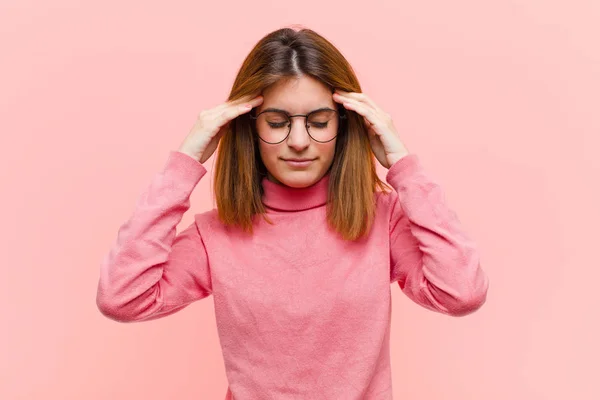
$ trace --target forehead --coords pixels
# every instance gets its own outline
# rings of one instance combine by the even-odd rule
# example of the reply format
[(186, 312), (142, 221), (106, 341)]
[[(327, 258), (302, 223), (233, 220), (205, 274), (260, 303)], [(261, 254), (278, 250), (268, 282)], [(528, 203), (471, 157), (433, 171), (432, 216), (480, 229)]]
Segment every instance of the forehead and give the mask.
[(282, 79), (265, 89), (262, 94), (264, 100), (258, 110), (259, 112), (267, 108), (276, 108), (284, 110), (292, 114), (301, 113), (303, 114), (319, 108), (326, 107), (335, 108), (335, 103), (332, 97), (332, 91), (324, 84), (318, 80), (309, 76), (295, 77)]

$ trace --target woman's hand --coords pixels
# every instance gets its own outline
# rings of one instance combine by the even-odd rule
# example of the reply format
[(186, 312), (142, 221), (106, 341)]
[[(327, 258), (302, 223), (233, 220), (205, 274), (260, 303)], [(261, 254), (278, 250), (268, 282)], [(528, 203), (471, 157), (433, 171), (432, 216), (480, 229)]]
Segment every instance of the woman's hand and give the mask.
[(255, 93), (233, 101), (228, 101), (213, 108), (201, 111), (194, 125), (180, 146), (178, 151), (189, 155), (201, 163), (204, 163), (214, 152), (221, 138), (226, 131), (231, 121), (240, 115), (248, 112), (253, 108), (259, 106), (263, 101), (262, 95)]
[(379, 108), (365, 93), (347, 92), (336, 89), (333, 95), (333, 100), (343, 104), (346, 109), (352, 110), (363, 116), (365, 122), (368, 128), (369, 137), (372, 150), (378, 160), (384, 167), (388, 169), (397, 161), (409, 154), (407, 149), (402, 142), (394, 126), (391, 116)]

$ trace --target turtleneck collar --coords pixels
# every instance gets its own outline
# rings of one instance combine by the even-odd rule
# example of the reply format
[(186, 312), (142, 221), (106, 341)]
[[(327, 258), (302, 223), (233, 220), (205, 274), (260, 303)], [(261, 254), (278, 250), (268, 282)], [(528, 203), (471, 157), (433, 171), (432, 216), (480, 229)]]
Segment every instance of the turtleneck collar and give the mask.
[(330, 172), (329, 172), (318, 181), (309, 187), (301, 188), (295, 188), (272, 182), (265, 177), (262, 178), (262, 186), (264, 190), (262, 200), (266, 207), (278, 210), (287, 211), (299, 211), (321, 206), (326, 204), (327, 200)]

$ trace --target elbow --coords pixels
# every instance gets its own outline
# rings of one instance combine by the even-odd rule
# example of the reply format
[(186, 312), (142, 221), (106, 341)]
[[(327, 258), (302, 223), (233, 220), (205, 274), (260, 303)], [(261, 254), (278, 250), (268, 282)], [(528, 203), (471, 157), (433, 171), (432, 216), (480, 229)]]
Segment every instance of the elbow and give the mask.
[(449, 314), (453, 316), (460, 317), (468, 315), (473, 313), (482, 307), (486, 300), (486, 292), (482, 293), (477, 293), (464, 299), (457, 301), (450, 311)]
[(468, 315), (473, 313), (482, 307), (486, 303), (489, 284), (488, 279), (485, 279), (482, 284), (470, 291), (456, 298), (452, 306), (448, 311), (448, 315), (459, 317)]
[(105, 297), (104, 298), (99, 292), (96, 297), (96, 305), (98, 309), (102, 315), (108, 318), (119, 322), (123, 322), (123, 314), (120, 310), (120, 308), (116, 306), (112, 303)]
[(96, 298), (96, 305), (101, 314), (108, 318), (118, 322), (139, 322), (157, 318), (161, 315), (161, 305), (157, 302), (153, 292), (146, 296), (139, 296), (132, 299), (117, 295), (111, 292), (103, 292), (100, 287), (97, 293)]
[(105, 295), (98, 291), (96, 298), (96, 305), (101, 314), (110, 319), (119, 322), (130, 322), (135, 321), (134, 316), (124, 307), (111, 300), (110, 296)]

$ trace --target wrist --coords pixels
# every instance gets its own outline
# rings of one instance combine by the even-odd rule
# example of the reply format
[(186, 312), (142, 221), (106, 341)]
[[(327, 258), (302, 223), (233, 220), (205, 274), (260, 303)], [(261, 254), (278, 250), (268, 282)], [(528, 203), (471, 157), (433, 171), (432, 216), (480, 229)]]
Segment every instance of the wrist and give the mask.
[(180, 149), (176, 150), (179, 152), (185, 154), (193, 159), (198, 162), (200, 162), (200, 160), (198, 156), (192, 153), (180, 148)]

